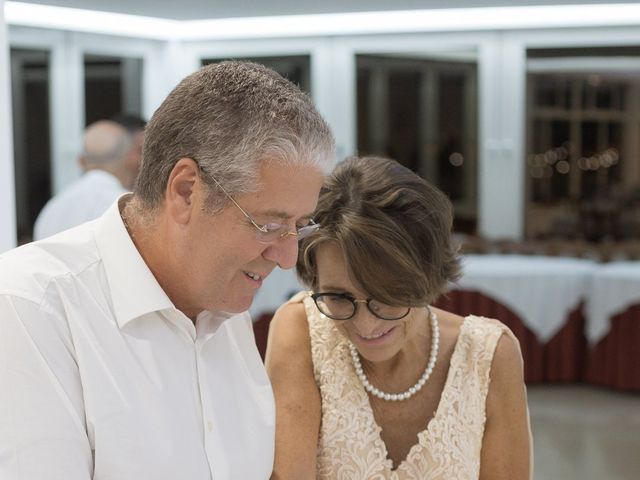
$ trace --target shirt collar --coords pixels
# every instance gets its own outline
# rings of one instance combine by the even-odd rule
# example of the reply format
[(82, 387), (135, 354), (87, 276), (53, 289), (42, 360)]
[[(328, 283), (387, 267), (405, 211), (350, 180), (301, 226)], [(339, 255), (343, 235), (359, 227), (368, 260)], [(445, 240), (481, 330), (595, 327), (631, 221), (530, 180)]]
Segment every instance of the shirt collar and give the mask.
[(125, 194), (112, 204), (105, 214), (94, 222), (94, 231), (95, 239), (104, 267), (112, 300), (114, 311), (118, 325), (122, 328), (130, 321), (145, 314), (167, 309), (175, 309), (174, 305), (163, 290), (146, 264), (129, 235), (122, 219), (119, 206), (125, 204), (132, 194)]

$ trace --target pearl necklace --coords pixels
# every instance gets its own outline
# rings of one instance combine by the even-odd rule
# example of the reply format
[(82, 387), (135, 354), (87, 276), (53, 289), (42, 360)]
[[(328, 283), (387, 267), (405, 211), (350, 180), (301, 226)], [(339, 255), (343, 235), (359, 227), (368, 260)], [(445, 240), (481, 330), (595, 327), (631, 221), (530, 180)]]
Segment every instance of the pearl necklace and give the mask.
[(399, 401), (409, 399), (422, 389), (431, 375), (436, 363), (439, 346), (439, 328), (437, 316), (427, 307), (430, 318), (432, 340), (429, 359), (426, 369), (416, 384), (404, 392), (400, 393), (386, 393), (373, 386), (369, 381), (365, 374), (356, 348), (351, 341), (348, 345), (356, 373), (366, 391), (378, 398), (389, 401)]

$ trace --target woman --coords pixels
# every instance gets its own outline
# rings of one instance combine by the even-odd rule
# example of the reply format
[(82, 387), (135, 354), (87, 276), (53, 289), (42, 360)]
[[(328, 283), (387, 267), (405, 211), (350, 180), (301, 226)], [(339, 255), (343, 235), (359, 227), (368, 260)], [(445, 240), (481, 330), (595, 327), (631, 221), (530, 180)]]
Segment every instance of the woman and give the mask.
[(429, 306), (459, 274), (459, 262), (450, 235), (452, 221), (451, 204), (441, 192), (395, 161), (378, 158), (351, 158), (339, 165), (322, 189), (315, 219), (322, 228), (301, 242), (297, 267), (300, 276), (312, 292), (302, 292), (278, 310), (272, 321), (266, 360), (276, 399), (276, 456), (272, 479), (366, 479), (517, 480), (531, 478), (531, 441), (520, 351), (515, 337), (499, 321), (472, 316), (466, 318)]

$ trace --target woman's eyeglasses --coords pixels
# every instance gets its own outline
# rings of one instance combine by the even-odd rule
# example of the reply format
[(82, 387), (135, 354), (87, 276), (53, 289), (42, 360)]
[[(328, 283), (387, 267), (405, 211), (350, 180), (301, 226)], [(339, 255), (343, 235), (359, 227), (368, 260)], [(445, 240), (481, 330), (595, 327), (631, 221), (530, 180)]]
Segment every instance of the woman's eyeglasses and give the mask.
[(316, 305), (321, 313), (330, 318), (336, 320), (346, 320), (350, 319), (356, 315), (359, 303), (364, 303), (373, 315), (383, 320), (397, 320), (403, 318), (409, 314), (411, 307), (401, 306), (393, 306), (382, 303), (372, 298), (368, 298), (364, 300), (359, 300), (348, 294), (342, 293), (323, 292), (310, 294)]

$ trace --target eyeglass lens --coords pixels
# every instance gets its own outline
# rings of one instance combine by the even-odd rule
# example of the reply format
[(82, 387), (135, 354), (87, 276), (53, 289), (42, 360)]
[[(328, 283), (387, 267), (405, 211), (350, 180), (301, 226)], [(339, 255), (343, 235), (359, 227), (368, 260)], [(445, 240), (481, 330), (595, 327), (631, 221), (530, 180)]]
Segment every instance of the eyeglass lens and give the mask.
[(258, 231), (258, 238), (261, 242), (268, 243), (275, 241), (279, 238), (289, 235), (296, 236), (298, 241), (299, 241), (307, 237), (318, 229), (321, 225), (313, 223), (299, 228), (294, 233), (288, 226), (282, 225), (266, 225), (265, 227), (268, 231)]
[[(340, 320), (346, 320), (355, 316), (357, 309), (357, 305), (356, 300), (349, 296), (342, 294), (327, 293), (325, 294), (316, 294), (312, 296), (321, 313), (333, 319)], [(377, 317), (384, 320), (394, 320), (399, 319), (407, 315), (410, 309), (407, 307), (391, 306), (369, 298), (366, 302), (370, 312)]]

